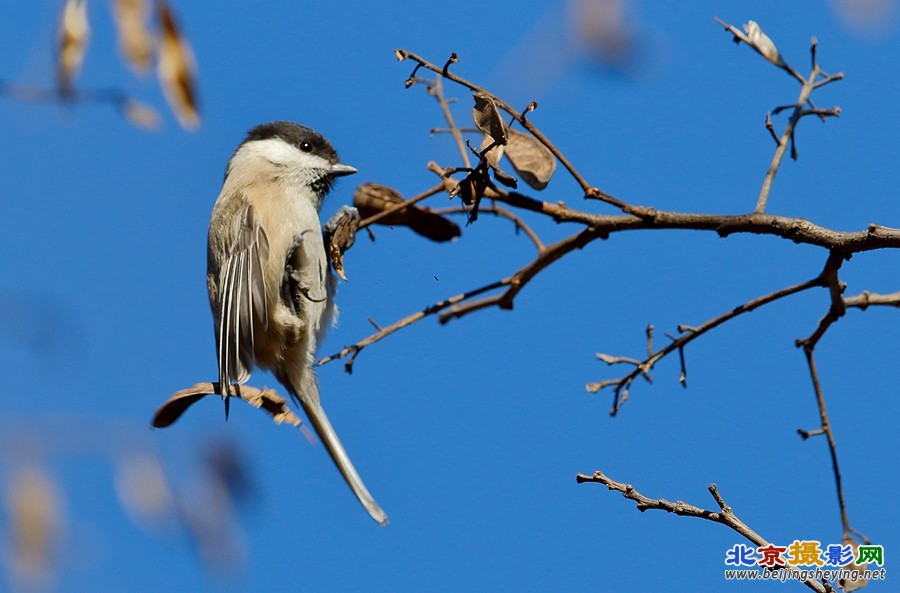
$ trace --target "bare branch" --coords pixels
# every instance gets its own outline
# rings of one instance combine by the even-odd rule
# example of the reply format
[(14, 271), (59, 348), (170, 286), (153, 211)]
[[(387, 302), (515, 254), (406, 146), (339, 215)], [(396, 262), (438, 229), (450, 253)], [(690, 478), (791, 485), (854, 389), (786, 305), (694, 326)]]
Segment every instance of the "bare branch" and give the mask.
[[(771, 234), (799, 243), (805, 243), (825, 247), (841, 255), (883, 248), (900, 248), (900, 230), (872, 224), (866, 231), (844, 232), (824, 228), (803, 219), (753, 213), (744, 215), (715, 215), (646, 210), (641, 217), (631, 215), (605, 216), (573, 210), (560, 203), (543, 202), (518, 193), (489, 189), (485, 196), (514, 207), (547, 215), (559, 222), (576, 222), (588, 225), (586, 229), (541, 250), (537, 258), (512, 275), (485, 286), (438, 302), (424, 310), (406, 317), (361, 341), (319, 361), (320, 365), (336, 359), (351, 356), (345, 367), (349, 372), (357, 354), (362, 348), (428, 316), (446, 310), (439, 318), (442, 323), (482, 309), (496, 306), (503, 309), (511, 309), (515, 296), (530, 280), (557, 260), (597, 239), (604, 239), (614, 232), (643, 229), (670, 229), (713, 230), (724, 238), (733, 233)], [(688, 335), (681, 336), (657, 354), (679, 350), (683, 362), (683, 346), (695, 338), (698, 331), (712, 329), (705, 324)], [(615, 411), (625, 400), (634, 374), (617, 383)], [(444, 175), (444, 171), (435, 163), (429, 163), (429, 168), (442, 176), (443, 188), (451, 192), (458, 182)], [(743, 305), (751, 310), (770, 300), (784, 297), (779, 291)], [(814, 286), (822, 286), (819, 278), (787, 289), (788, 294)], [(501, 287), (508, 287), (505, 292), (475, 301), (470, 299)], [(718, 318), (707, 323), (714, 323), (713, 327), (724, 321)], [(683, 384), (686, 379), (686, 370), (682, 366)], [(637, 371), (642, 375), (650, 369), (646, 368)], [(736, 315), (732, 312), (724, 315), (729, 318)], [(653, 365), (660, 358), (652, 358)]]
[[(722, 524), (739, 534), (759, 547), (769, 546), (770, 542), (763, 537), (740, 519), (726, 503), (714, 483), (707, 488), (719, 507), (718, 511), (707, 510), (681, 501), (672, 502), (665, 499), (652, 499), (642, 494), (631, 485), (615, 481), (605, 475), (597, 469), (592, 475), (576, 474), (576, 480), (579, 484), (588, 482), (602, 484), (612, 491), (620, 492), (624, 498), (635, 501), (639, 511), (643, 512), (647, 510), (660, 510), (681, 516), (698, 518)], [(825, 593), (832, 590), (830, 585), (821, 583), (812, 579), (808, 579), (802, 582), (811, 589), (820, 593)]]
[[(686, 372), (683, 361), (683, 350), (686, 345), (709, 331), (730, 320), (770, 303), (814, 287), (820, 287), (824, 285), (824, 281), (821, 275), (810, 280), (784, 288), (762, 296), (742, 304), (675, 337), (672, 342), (650, 355), (638, 364), (635, 369), (614, 382), (606, 382), (602, 387), (615, 386), (613, 407), (609, 413), (614, 417), (624, 403), (625, 399), (622, 394), (639, 374), (649, 373), (656, 364), (670, 353), (678, 351), (682, 361), (682, 374), (679, 379), (683, 384), (686, 380)], [(599, 384), (595, 383), (587, 386), (588, 390), (594, 392), (600, 390), (591, 388)]]
[[(714, 231), (723, 238), (736, 233), (772, 235), (798, 243), (814, 245), (847, 254), (886, 248), (900, 248), (900, 229), (871, 224), (863, 231), (852, 232), (838, 231), (822, 227), (804, 219), (757, 213), (737, 215), (713, 214), (700, 214), (659, 210), (651, 208), (637, 209), (640, 213), (632, 215), (601, 215), (573, 209), (560, 202), (541, 201), (517, 192), (508, 192), (496, 188), (485, 191), (485, 197), (505, 203), (512, 207), (543, 214), (560, 223), (581, 223), (587, 225), (601, 239), (617, 232), (650, 229), (674, 229)], [(457, 186), (457, 181), (448, 177), (443, 179), (448, 192)], [(440, 175), (445, 171), (433, 161), (427, 167)]]
[[(809, 370), (820, 418), (820, 426), (812, 430), (797, 429), (798, 434), (805, 440), (812, 436), (823, 434), (826, 436), (830, 454), (844, 537), (855, 533), (867, 541), (867, 538), (851, 527), (846, 507), (836, 449), (836, 440), (830, 423), (823, 392), (814, 357), (814, 349), (829, 328), (845, 314), (848, 305), (842, 295), (846, 286), (839, 280), (838, 273), (844, 260), (839, 254), (831, 253), (821, 277), (829, 289), (831, 302), (829, 310), (819, 323), (815, 331), (807, 338), (796, 341), (796, 345), (803, 348)], [(852, 298), (859, 308), (863, 309), (868, 306), (869, 293), (865, 292)], [(883, 303), (893, 306), (900, 306), (900, 299), (892, 303), (890, 297)]]

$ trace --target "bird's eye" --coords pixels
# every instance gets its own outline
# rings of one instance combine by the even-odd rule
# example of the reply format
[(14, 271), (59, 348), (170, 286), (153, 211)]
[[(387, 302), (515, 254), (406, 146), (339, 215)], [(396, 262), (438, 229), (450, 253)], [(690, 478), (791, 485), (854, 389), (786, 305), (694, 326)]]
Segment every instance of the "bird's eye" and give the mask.
[(302, 142), (300, 146), (300, 149), (304, 152), (308, 152), (306, 153), (312, 152), (313, 149), (312, 145), (308, 142)]

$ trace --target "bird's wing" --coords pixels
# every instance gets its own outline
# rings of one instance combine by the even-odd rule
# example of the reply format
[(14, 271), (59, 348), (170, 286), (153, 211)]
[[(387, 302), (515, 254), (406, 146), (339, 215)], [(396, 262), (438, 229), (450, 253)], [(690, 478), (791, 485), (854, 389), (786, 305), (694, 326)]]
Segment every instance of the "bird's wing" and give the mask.
[(218, 356), (220, 385), (227, 386), (232, 381), (243, 384), (249, 377), (254, 359), (254, 323), (261, 323), (265, 330), (268, 326), (268, 319), (265, 288), (263, 276), (263, 267), (269, 256), (269, 244), (264, 230), (259, 224), (252, 205), (246, 205), (236, 237), (220, 269), (218, 289)]

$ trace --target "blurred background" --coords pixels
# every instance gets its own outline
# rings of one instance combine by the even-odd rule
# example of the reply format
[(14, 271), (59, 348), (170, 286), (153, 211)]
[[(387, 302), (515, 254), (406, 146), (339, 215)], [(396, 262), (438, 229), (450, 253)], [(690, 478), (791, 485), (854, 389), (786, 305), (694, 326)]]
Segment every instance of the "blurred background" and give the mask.
[[(424, 164), (460, 165), (452, 138), (429, 131), (446, 126), (437, 103), (421, 86), (403, 88), (413, 66), (392, 55), (400, 47), (442, 64), (454, 50), (461, 60), (451, 69), (520, 107), (538, 101), (533, 120), (594, 185), (629, 202), (685, 212), (751, 212), (775, 146), (763, 124), (767, 110), (796, 101), (799, 85), (713, 23), (757, 21), (793, 67), (808, 73), (810, 37), (818, 37), (821, 67), (847, 76), (815, 93), (818, 107), (841, 106), (840, 119), (803, 121), (796, 136), (800, 159), (783, 163), (767, 211), (841, 230), (863, 230), (871, 222), (900, 227), (896, 58), (900, 53), (894, 1), (848, 0), (790, 5), (773, 1), (662, 3), (619, 0), (342, 4), (282, 1), (261, 4), (172, 2), (177, 41), (193, 48), (198, 121), (182, 99), (179, 126), (153, 70), (137, 75), (121, 60), (110, 2), (86, 4), (91, 37), (72, 95), (90, 100), (61, 103), (53, 93), (62, 1), (41, 0), (7, 5), (0, 23), (0, 211), (5, 224), (0, 253), (0, 352), (6, 368), (0, 424), (3, 586), (14, 591), (398, 591), (672, 590), (693, 591), (722, 587), (725, 551), (741, 539), (721, 526), (660, 513), (637, 513), (633, 504), (597, 485), (575, 485), (574, 474), (599, 469), (646, 494), (715, 508), (705, 488), (713, 481), (741, 518), (779, 546), (797, 539), (838, 543), (842, 533), (825, 439), (800, 440), (795, 429), (819, 426), (805, 359), (793, 341), (810, 334), (829, 305), (826, 290), (807, 292), (739, 318), (687, 347), (688, 390), (678, 385), (678, 360), (666, 359), (656, 368), (653, 385), (637, 382), (621, 414), (610, 419), (611, 393), (587, 394), (583, 385), (622, 374), (597, 360), (594, 352), (643, 357), (646, 324), (654, 323), (659, 346), (678, 324), (695, 325), (752, 298), (816, 276), (827, 254), (771, 237), (668, 231), (617, 234), (559, 262), (530, 283), (509, 311), (486, 310), (443, 326), (428, 318), (361, 352), (350, 376), (337, 361), (319, 368), (323, 404), (368, 486), (392, 520), (383, 530), (364, 514), (321, 447), (238, 401), (227, 423), (215, 397), (200, 401), (172, 428), (151, 430), (152, 413), (172, 392), (215, 377), (215, 345), (205, 286), (206, 230), (228, 157), (250, 127), (288, 118), (319, 130), (360, 173), (340, 180), (323, 209), (323, 219), (348, 202), (357, 183), (382, 182), (411, 197), (437, 182)], [(891, 556), (900, 543), (898, 508), (884, 503), (900, 485), (890, 460), (896, 455), (897, 310), (850, 311), (819, 344), (817, 359), (838, 446), (850, 521)], [(361, 235), (343, 263), (349, 280), (339, 289), (340, 322), (320, 348), (329, 355), (388, 324), (438, 300), (507, 276), (533, 258), (533, 246), (506, 221), (484, 216), (453, 243), (433, 244), (403, 228), (374, 227), (376, 242)], [(848, 293), (897, 291), (900, 253), (883, 251), (856, 255), (840, 272)], [(613, 210), (583, 198), (561, 168), (538, 198), (606, 214)], [(471, 100), (465, 89), (446, 84), (459, 125), (470, 126)], [(525, 215), (547, 244), (576, 230)], [(250, 384), (276, 386), (274, 377), (256, 372)], [(736, 592), (784, 586), (729, 583)], [(441, 194), (426, 202), (435, 208), (454, 204)], [(70, 32), (82, 30), (78, 13), (69, 16)]]

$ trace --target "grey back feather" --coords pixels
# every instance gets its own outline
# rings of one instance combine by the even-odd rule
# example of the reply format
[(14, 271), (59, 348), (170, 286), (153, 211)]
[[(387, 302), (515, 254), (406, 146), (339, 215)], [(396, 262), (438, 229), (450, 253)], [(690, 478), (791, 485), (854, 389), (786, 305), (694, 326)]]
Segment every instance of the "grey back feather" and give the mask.
[(265, 232), (256, 219), (253, 205), (248, 205), (241, 220), (236, 238), (219, 273), (218, 292), (218, 317), (217, 338), (220, 385), (224, 387), (232, 382), (243, 383), (249, 378), (254, 362), (254, 323), (260, 323), (263, 329), (267, 329), (269, 320), (267, 311), (263, 267), (269, 256), (269, 245)]

